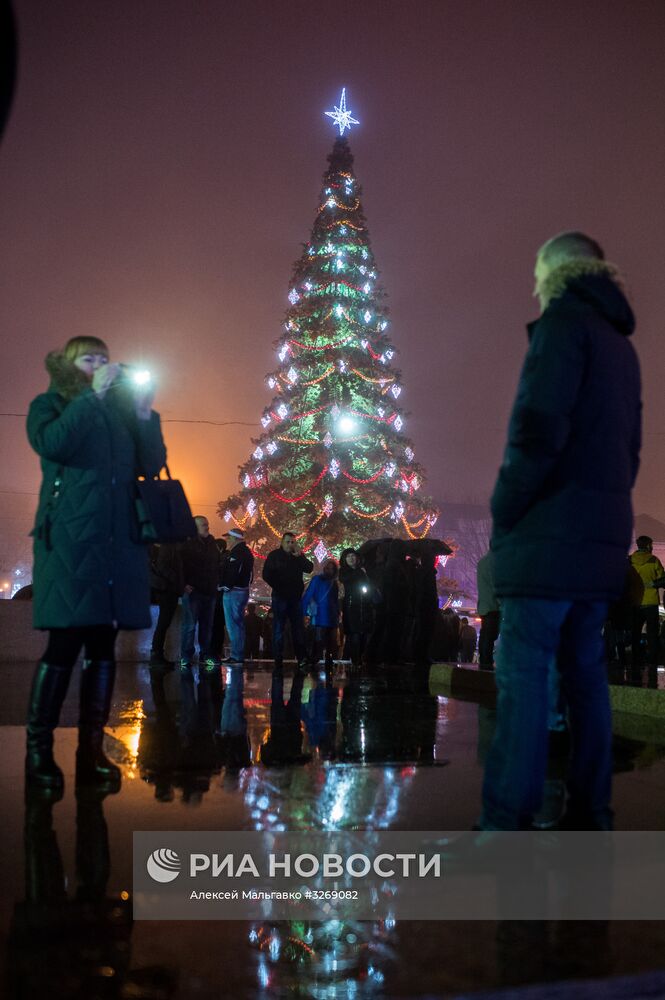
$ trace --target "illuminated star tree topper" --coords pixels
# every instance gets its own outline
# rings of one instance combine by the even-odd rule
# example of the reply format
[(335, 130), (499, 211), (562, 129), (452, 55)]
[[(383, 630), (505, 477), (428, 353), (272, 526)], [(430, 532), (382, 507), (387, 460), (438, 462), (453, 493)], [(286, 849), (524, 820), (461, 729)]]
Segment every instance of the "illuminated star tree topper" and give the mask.
[(359, 121), (352, 117), (351, 112), (347, 110), (346, 103), (346, 97), (345, 88), (343, 88), (341, 93), (340, 104), (332, 111), (325, 112), (326, 116), (331, 117), (336, 125), (339, 126), (340, 136), (344, 134), (345, 129), (350, 130), (351, 125), (359, 124)]

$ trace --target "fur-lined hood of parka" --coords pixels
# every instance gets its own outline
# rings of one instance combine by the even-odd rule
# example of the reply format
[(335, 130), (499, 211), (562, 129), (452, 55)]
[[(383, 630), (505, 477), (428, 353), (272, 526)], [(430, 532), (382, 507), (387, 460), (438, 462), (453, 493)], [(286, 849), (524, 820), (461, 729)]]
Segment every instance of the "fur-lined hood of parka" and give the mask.
[(80, 395), (84, 390), (90, 388), (91, 383), (89, 378), (71, 361), (65, 358), (61, 351), (52, 351), (45, 357), (45, 368), (50, 377), (50, 391), (55, 391), (68, 402)]
[(600, 313), (623, 335), (631, 335), (635, 328), (635, 317), (625, 294), (621, 277), (615, 265), (605, 261), (589, 258), (575, 258), (565, 262), (551, 272), (544, 281), (539, 292), (543, 313), (568, 293), (592, 306)]

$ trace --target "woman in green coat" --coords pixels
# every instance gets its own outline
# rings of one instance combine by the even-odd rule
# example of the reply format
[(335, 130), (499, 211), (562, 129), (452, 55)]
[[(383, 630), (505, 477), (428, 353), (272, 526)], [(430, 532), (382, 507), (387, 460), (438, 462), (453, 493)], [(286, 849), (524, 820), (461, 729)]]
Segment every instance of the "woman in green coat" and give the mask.
[(62, 352), (49, 353), (45, 364), (51, 379), (49, 390), (33, 399), (27, 418), (28, 441), (40, 456), (43, 478), (34, 530), (34, 628), (49, 630), (49, 643), (33, 679), (27, 726), (26, 778), (29, 786), (62, 792), (64, 776), (52, 757), (53, 737), (74, 665), (82, 648), (84, 656), (81, 678), (77, 783), (104, 783), (119, 788), (120, 772), (104, 755), (102, 745), (104, 726), (108, 720), (115, 675), (114, 645), (118, 629), (140, 629), (150, 627), (148, 551), (140, 539), (134, 503), (136, 473), (156, 475), (167, 460), (158, 415), (151, 408), (154, 393), (151, 385), (133, 386), (121, 365), (110, 364), (107, 346), (94, 336), (70, 339)]

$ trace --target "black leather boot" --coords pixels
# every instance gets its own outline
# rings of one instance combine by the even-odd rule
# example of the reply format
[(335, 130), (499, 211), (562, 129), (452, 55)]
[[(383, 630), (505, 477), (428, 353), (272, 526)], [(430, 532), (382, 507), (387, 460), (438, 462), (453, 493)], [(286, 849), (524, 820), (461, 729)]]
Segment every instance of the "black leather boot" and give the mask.
[(61, 793), (64, 787), (64, 780), (62, 772), (55, 762), (53, 756), (53, 732), (58, 724), (61, 709), (67, 690), (71, 674), (73, 668), (50, 664), (42, 661), (37, 664), (33, 680), (28, 708), (27, 733), (27, 747), (25, 765), (26, 784), (28, 788), (49, 790)]
[(121, 782), (121, 770), (105, 756), (103, 749), (104, 726), (108, 721), (115, 677), (115, 661), (83, 660), (81, 676), (79, 727), (79, 743), (76, 756), (76, 784), (100, 784), (108, 786), (110, 790), (118, 790)]

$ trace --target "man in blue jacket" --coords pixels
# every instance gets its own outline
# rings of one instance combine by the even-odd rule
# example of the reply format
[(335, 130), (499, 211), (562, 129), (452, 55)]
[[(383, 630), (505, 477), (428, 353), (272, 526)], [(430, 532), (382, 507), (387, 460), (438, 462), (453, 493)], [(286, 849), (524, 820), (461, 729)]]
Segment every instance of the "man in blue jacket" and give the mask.
[(639, 465), (641, 414), (639, 364), (630, 340), (636, 321), (614, 270), (596, 241), (573, 231), (550, 239), (537, 253), (534, 293), (541, 303), (542, 317), (529, 327), (529, 344), (508, 429), (508, 441), (491, 502), (495, 583), (502, 610), (502, 637), (497, 660), (497, 727), (485, 769), (481, 829), (528, 829), (541, 804), (547, 759), (548, 668), (557, 654), (568, 708), (573, 747), (567, 782), (568, 798), (564, 826), (573, 829), (611, 829), (611, 719), (602, 629), (609, 603), (621, 597), (632, 528), (631, 492)]

